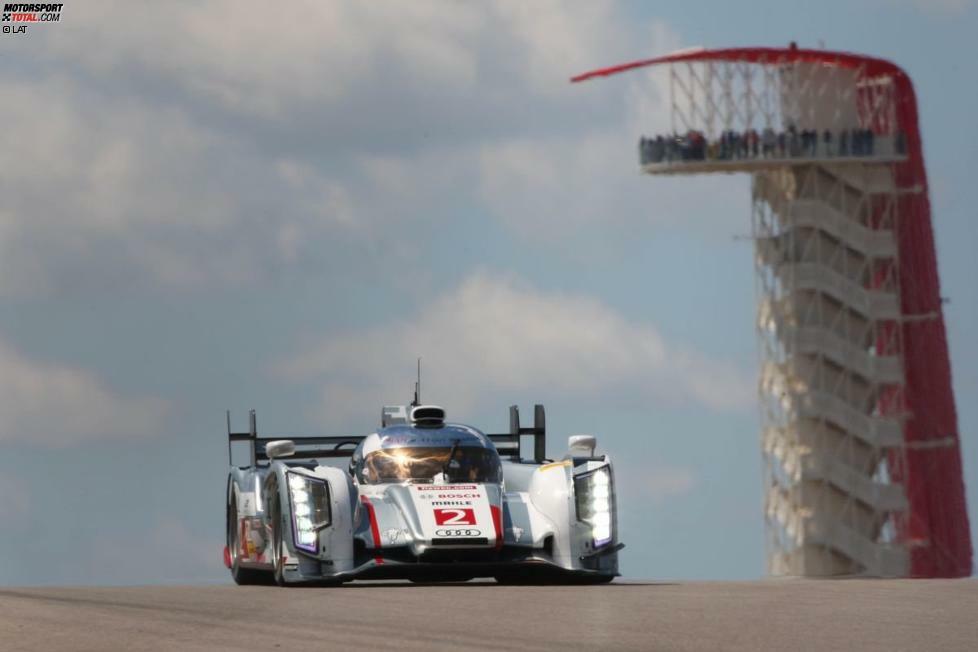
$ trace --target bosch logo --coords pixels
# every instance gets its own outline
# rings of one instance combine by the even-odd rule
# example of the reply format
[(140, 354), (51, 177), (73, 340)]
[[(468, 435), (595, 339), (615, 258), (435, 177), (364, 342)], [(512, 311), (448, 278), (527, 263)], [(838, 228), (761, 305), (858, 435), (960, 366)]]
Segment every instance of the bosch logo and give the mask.
[(440, 529), (435, 532), (435, 534), (440, 537), (474, 537), (481, 536), (481, 531), (477, 529)]

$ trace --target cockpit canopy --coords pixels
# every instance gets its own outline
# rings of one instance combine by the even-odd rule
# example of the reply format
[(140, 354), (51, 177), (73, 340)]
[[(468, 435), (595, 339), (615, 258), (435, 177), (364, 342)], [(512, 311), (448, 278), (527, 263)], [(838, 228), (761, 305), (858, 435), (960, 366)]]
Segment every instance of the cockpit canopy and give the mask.
[(421, 429), (399, 425), (386, 428), (364, 440), (351, 459), (351, 470), (361, 484), (377, 484), (403, 482), (501, 482), (502, 477), (500, 458), (492, 443), (479, 431), (465, 426), (447, 425), (438, 429), (425, 428)]

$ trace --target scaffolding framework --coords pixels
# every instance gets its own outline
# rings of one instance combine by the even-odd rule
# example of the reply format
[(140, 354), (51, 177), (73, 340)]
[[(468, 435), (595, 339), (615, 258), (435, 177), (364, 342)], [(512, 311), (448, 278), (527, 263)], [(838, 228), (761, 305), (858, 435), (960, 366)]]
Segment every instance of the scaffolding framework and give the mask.
[(672, 134), (641, 144), (643, 172), (655, 175), (746, 172), (752, 175), (752, 219), (758, 304), (757, 325), (760, 359), (759, 395), (768, 571), (775, 575), (970, 576), (972, 555), (964, 496), (959, 445), (914, 93), (909, 78), (893, 64), (870, 57), (793, 48), (779, 49), (698, 50), (600, 70), (577, 77), (574, 82), (653, 64), (668, 64)]

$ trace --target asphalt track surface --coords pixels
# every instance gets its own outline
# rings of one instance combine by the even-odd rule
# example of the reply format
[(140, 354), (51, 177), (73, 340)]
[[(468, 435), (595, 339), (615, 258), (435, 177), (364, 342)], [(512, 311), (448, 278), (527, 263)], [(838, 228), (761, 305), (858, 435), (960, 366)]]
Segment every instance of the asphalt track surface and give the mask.
[(0, 650), (94, 650), (349, 650), (360, 652), (378, 649), (419, 650), (829, 650), (978, 650), (978, 580), (794, 580), (717, 583), (623, 583), (582, 587), (500, 586), (490, 582), (447, 585), (357, 584), (328, 588), (297, 588), (216, 586), (96, 588), (0, 588)]

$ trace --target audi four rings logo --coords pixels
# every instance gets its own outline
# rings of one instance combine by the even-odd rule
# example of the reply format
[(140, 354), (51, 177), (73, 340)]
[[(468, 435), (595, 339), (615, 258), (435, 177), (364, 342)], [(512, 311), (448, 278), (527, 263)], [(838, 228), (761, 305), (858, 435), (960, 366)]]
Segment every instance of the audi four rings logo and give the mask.
[(481, 531), (477, 529), (438, 529), (435, 534), (440, 537), (475, 537), (481, 535)]

